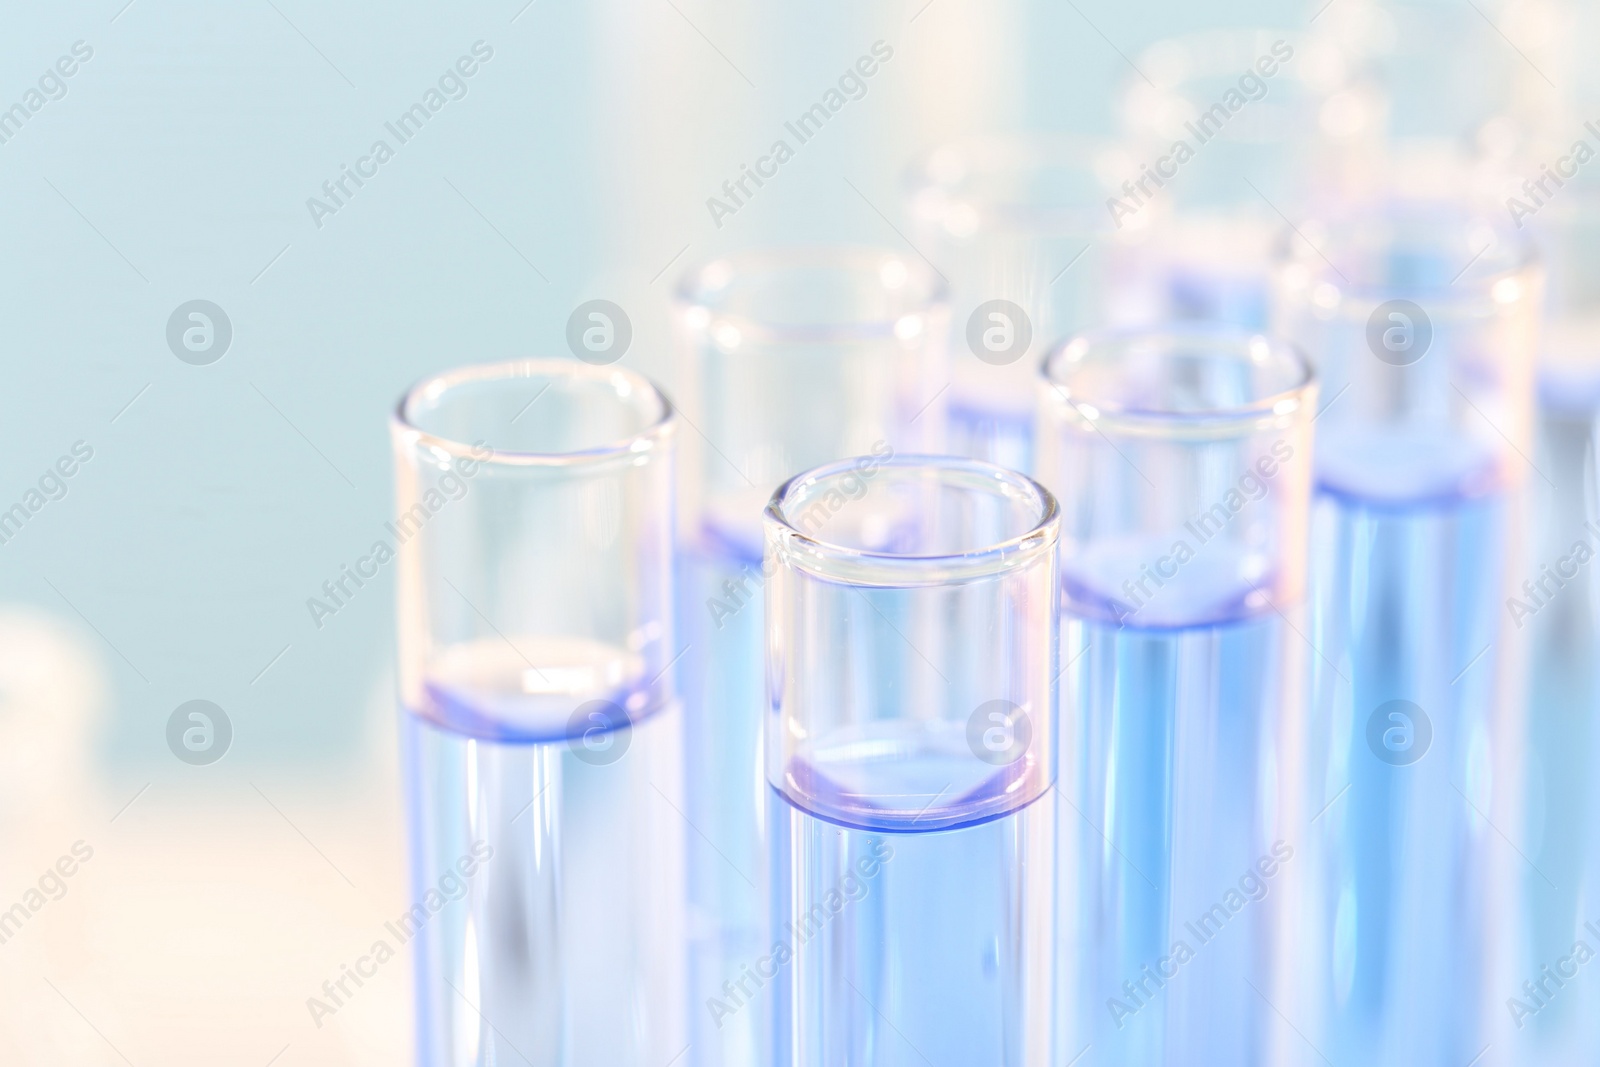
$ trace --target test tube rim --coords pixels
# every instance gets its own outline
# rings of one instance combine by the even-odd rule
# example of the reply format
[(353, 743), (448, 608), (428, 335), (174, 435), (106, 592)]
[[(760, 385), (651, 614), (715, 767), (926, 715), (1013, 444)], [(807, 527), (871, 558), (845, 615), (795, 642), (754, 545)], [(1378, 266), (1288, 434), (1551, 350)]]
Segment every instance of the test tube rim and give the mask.
[(1079, 236), (1087, 240), (1105, 240), (1101, 200), (1070, 207), (1054, 207), (1031, 203), (1019, 197), (1003, 198), (967, 191), (938, 175), (940, 159), (954, 153), (983, 160), (1007, 156), (1007, 166), (1017, 168), (1042, 165), (1073, 166), (1087, 171), (1111, 195), (1113, 190), (1095, 171), (1093, 160), (1097, 154), (1113, 152), (1126, 155), (1126, 147), (1112, 138), (1053, 132), (997, 131), (960, 137), (940, 144), (916, 158), (906, 170), (903, 182), (909, 211), (921, 221), (944, 230), (943, 221), (922, 209), (930, 193), (937, 192), (973, 209), (981, 220), (972, 237), (988, 232), (1056, 237)]
[[(1269, 333), (1209, 323), (1171, 323), (1160, 326), (1117, 327), (1083, 332), (1063, 340), (1047, 351), (1040, 365), (1040, 392), (1046, 403), (1069, 413), (1069, 417), (1093, 432), (1116, 432), (1132, 436), (1219, 440), (1248, 436), (1269, 428), (1287, 425), (1301, 418), (1317, 394), (1319, 380), (1313, 365), (1299, 344)], [(1296, 374), (1289, 386), (1243, 404), (1196, 411), (1123, 410), (1117, 403), (1089, 396), (1071, 397), (1057, 374), (1061, 364), (1076, 350), (1095, 353), (1137, 341), (1198, 344), (1243, 356), (1253, 344), (1265, 344), (1277, 355), (1288, 360)]]
[[(1394, 298), (1411, 299), (1423, 305), (1431, 315), (1461, 318), (1487, 317), (1497, 312), (1496, 288), (1505, 280), (1542, 273), (1544, 258), (1533, 235), (1501, 221), (1496, 214), (1466, 197), (1398, 195), (1374, 197), (1321, 217), (1313, 217), (1298, 228), (1282, 231), (1282, 249), (1274, 268), (1275, 290), (1281, 304), (1311, 303), (1310, 295), (1322, 285), (1331, 286), (1338, 301), (1321, 309), (1322, 318), (1363, 319), (1377, 305)], [(1348, 235), (1353, 227), (1401, 215), (1420, 217), (1424, 211), (1459, 213), (1465, 220), (1479, 222), (1493, 234), (1493, 240), (1479, 255), (1498, 250), (1511, 255), (1488, 261), (1497, 268), (1486, 273), (1471, 274), (1479, 260), (1466, 263), (1458, 277), (1443, 286), (1415, 287), (1374, 282), (1364, 276), (1352, 281), (1335, 263), (1341, 247), (1323, 242), (1315, 245), (1305, 232)], [(1294, 283), (1294, 269), (1303, 268), (1303, 278)]]
[[(665, 445), (675, 433), (678, 420), (676, 410), (667, 394), (649, 378), (624, 368), (593, 365), (560, 358), (530, 358), (459, 366), (421, 378), (401, 394), (390, 420), (394, 438), (418, 452), (431, 450), (443, 456), (442, 462), (447, 465), (450, 459), (466, 459), (480, 463), (510, 467), (591, 467), (620, 462), (636, 462)], [(464, 384), (542, 377), (608, 382), (647, 397), (656, 409), (647, 424), (636, 433), (591, 447), (562, 452), (542, 452), (493, 449), (487, 457), (480, 455), (476, 445), (425, 430), (415, 423), (413, 404), (432, 392), (437, 395)], [(626, 394), (618, 388), (619, 401)]]
[[(732, 324), (743, 335), (760, 345), (811, 344), (821, 345), (854, 342), (879, 342), (896, 337), (897, 324), (911, 312), (846, 322), (775, 322), (719, 309), (713, 295), (728, 286), (711, 284), (716, 271), (725, 270), (730, 279), (803, 266), (824, 267), (875, 275), (886, 260), (898, 261), (907, 268), (907, 289), (921, 295), (908, 303), (929, 315), (949, 305), (949, 284), (933, 265), (884, 246), (841, 244), (797, 244), (745, 248), (696, 265), (681, 274), (673, 295), (677, 317), (696, 331), (709, 331), (712, 322)], [(923, 332), (937, 329), (936, 324), (926, 324)]]
[[(1337, 44), (1318, 41), (1287, 25), (1214, 27), (1181, 32), (1154, 40), (1138, 54), (1140, 75), (1129, 75), (1116, 97), (1122, 132), (1132, 145), (1165, 147), (1171, 140), (1165, 131), (1158, 131), (1148, 117), (1135, 114), (1139, 96), (1147, 92), (1190, 104), (1197, 116), (1203, 109), (1194, 104), (1197, 82), (1224, 77), (1236, 81), (1241, 73), (1257, 73), (1250, 57), (1244, 60), (1242, 72), (1237, 55), (1227, 49), (1245, 43), (1256, 45), (1256, 59), (1260, 50), (1284, 44), (1334, 55), (1346, 51)], [(1304, 61), (1292, 68), (1282, 59), (1272, 77), (1287, 74), (1288, 82), (1308, 101), (1320, 101), (1333, 94), (1306, 72)], [(1286, 131), (1273, 129), (1265, 134), (1234, 131), (1238, 144), (1255, 147), (1279, 143)], [(1179, 49), (1192, 65), (1176, 78), (1168, 78), (1162, 61)], [(1289, 132), (1289, 138), (1315, 136), (1315, 130)], [(1252, 101), (1262, 104), (1270, 93)], [(1342, 90), (1350, 82), (1346, 81), (1337, 85)]]
[(1033, 561), (1040, 552), (1053, 552), (1059, 540), (1061, 516), (1057, 499), (1045, 486), (1027, 475), (983, 461), (948, 455), (903, 453), (876, 460), (884, 467), (919, 468), (984, 477), (1004, 484), (1020, 494), (1032, 497), (1039, 506), (1039, 516), (1029, 529), (1002, 540), (957, 553), (914, 555), (858, 548), (831, 542), (802, 531), (784, 510), (790, 495), (804, 484), (858, 472), (857, 460), (873, 457), (851, 457), (827, 463), (793, 475), (777, 487), (763, 512), (768, 549), (781, 545), (787, 559), (819, 577), (859, 586), (906, 586), (951, 584), (1000, 576)]

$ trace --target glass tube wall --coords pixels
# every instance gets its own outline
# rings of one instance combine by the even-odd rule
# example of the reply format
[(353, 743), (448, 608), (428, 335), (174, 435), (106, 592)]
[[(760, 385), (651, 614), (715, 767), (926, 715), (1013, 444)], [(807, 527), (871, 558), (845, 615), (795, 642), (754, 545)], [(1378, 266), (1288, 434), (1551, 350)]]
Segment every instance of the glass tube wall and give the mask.
[(1304, 345), (1323, 373), (1328, 406), (1317, 421), (1318, 499), (1314, 520), (1313, 697), (1306, 778), (1310, 810), (1322, 812), (1304, 859), (1308, 873), (1303, 1026), (1310, 1041), (1333, 1059), (1437, 1065), (1471, 1061), (1493, 1046), (1511, 971), (1502, 935), (1512, 929), (1527, 858), (1508, 844), (1521, 818), (1526, 729), (1517, 676), (1521, 648), (1509, 612), (1532, 448), (1532, 388), (1543, 280), (1525, 239), (1498, 214), (1455, 201), (1391, 199), (1363, 205), (1359, 214), (1304, 224), (1278, 277), (1279, 327)]
[(1231, 328), (1185, 327), (1088, 335), (1073, 339), (1048, 356), (1039, 393), (1039, 477), (1060, 499), (1063, 698), (1061, 820), (1063, 1020), (1069, 1057), (1093, 1046), (1096, 1062), (1112, 1064), (1273, 1064), (1287, 1062), (1288, 1039), (1272, 1005), (1286, 1002), (1289, 945), (1281, 936), (1307, 833), (1298, 796), (1304, 708), (1306, 542), (1316, 385), (1306, 361), (1288, 344)]
[(688, 816), (701, 831), (690, 840), (693, 1036), (698, 1063), (736, 1067), (756, 1061), (768, 1039), (762, 1001), (725, 1013), (726, 986), (766, 950), (765, 793), (760, 767), (764, 590), (771, 577), (762, 560), (761, 511), (778, 483), (806, 468), (854, 454), (894, 455), (939, 449), (947, 387), (945, 284), (925, 263), (884, 249), (819, 247), (747, 251), (691, 270), (680, 284), (675, 311), (685, 392), (686, 482), (679, 567), (680, 633), (688, 650), (677, 666), (684, 680), (688, 752), (696, 772), (689, 781)]
[(524, 361), (457, 370), (421, 383), (403, 398), (391, 426), (396, 470), (401, 729), (414, 901), (419, 901), (400, 934), (415, 947), (419, 1061), (426, 1065), (515, 1064), (659, 1067), (686, 1045), (681, 716), (674, 689), (671, 597), (674, 413), (662, 394), (636, 374), (564, 361)]
[(1057, 622), (1054, 604), (1058, 512), (1050, 495), (1026, 477), (986, 464), (947, 457), (866, 456), (813, 470), (781, 486), (766, 511), (767, 553), (773, 572), (767, 605), (766, 773), (771, 814), (773, 943), (764, 963), (773, 975), (774, 1065), (824, 1067), (847, 1063), (1040, 1065), (1057, 1063), (1054, 1029), (1055, 804), (1046, 796), (1055, 780)]

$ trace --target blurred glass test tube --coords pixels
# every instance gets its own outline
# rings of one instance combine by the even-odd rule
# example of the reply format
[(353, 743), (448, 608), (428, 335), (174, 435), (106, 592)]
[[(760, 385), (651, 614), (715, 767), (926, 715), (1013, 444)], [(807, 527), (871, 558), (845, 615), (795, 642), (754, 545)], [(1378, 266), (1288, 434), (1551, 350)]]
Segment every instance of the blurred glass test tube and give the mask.
[(1079, 336), (1051, 352), (1040, 388), (1039, 477), (1061, 500), (1062, 710), (1062, 819), (1063, 953), (1068, 1057), (1093, 1046), (1092, 1062), (1106, 1064), (1268, 1065), (1285, 1062), (1274, 1009), (1287, 979), (1278, 932), (1305, 829), (1297, 811), (1298, 755), (1303, 716), (1303, 614), (1315, 383), (1307, 362), (1288, 344), (1233, 329), (1184, 326)]
[(690, 759), (689, 817), (700, 831), (690, 841), (694, 1058), (705, 1067), (762, 1062), (764, 1015), (759, 1001), (725, 1015), (713, 1002), (727, 1004), (724, 983), (741, 979), (741, 968), (766, 950), (765, 797), (760, 758), (763, 644), (762, 510), (777, 484), (800, 470), (846, 456), (937, 450), (942, 439), (948, 314), (943, 281), (923, 263), (883, 249), (798, 247), (745, 252), (693, 269), (679, 284), (676, 312), (683, 386), (686, 464), (680, 579), (680, 633), (688, 650), (682, 661)]
[(1119, 230), (1137, 225), (1149, 232), (1136, 248), (1121, 286), (1130, 321), (1144, 323), (1195, 320), (1263, 329), (1269, 313), (1271, 273), (1284, 212), (1294, 217), (1308, 200), (1340, 195), (1355, 161), (1368, 155), (1382, 121), (1373, 95), (1348, 84), (1352, 71), (1347, 52), (1305, 29), (1225, 29), (1159, 40), (1141, 52), (1119, 100), (1120, 119), (1132, 163), (1113, 194), (1115, 223)]
[(843, 461), (799, 475), (778, 489), (765, 513), (768, 561), (766, 778), (771, 787), (772, 941), (757, 971), (773, 975), (774, 1063), (780, 1067), (1045, 1066), (1054, 1063), (1055, 805), (1045, 796), (1055, 779), (1057, 617), (1054, 604), (1058, 510), (1049, 494), (1025, 476), (976, 461), (899, 454)]
[(1313, 702), (1308, 735), (1307, 806), (1319, 813), (1304, 861), (1309, 876), (1302, 973), (1308, 983), (1301, 1024), (1311, 1045), (1335, 1062), (1392, 1062), (1434, 1067), (1466, 1063), (1486, 1053), (1496, 1013), (1504, 1012), (1496, 937), (1513, 925), (1512, 900), (1527, 858), (1513, 846), (1523, 754), (1522, 701), (1516, 689), (1517, 648), (1506, 607), (1520, 536), (1518, 489), (1527, 473), (1541, 278), (1527, 243), (1513, 228), (1463, 202), (1390, 199), (1364, 205), (1348, 216), (1304, 224), (1278, 277), (1278, 327), (1304, 345), (1322, 372), (1329, 401), (1317, 424), (1317, 496), (1313, 536)]
[(1496, 118), (1509, 115), (1519, 123), (1537, 122), (1552, 109), (1556, 92), (1544, 73), (1559, 70), (1543, 52), (1546, 40), (1560, 33), (1560, 20), (1548, 0), (1476, 0), (1474, 18), (1462, 19), (1462, 8), (1450, 0), (1341, 0), (1336, 4), (1309, 0), (1304, 9), (1320, 35), (1349, 57), (1350, 90), (1373, 105), (1380, 153), (1387, 142), (1426, 140), (1471, 142)]
[(678, 424), (667, 399), (633, 373), (561, 361), (526, 361), (465, 368), (422, 382), (403, 398), (391, 426), (396, 472), (402, 736), (414, 906), (391, 932), (415, 943), (419, 1062), (430, 1067), (518, 1063), (549, 1067), (660, 1067), (686, 1046), (684, 880), (680, 714), (674, 691), (671, 602), (673, 449)]
[(1023, 472), (1031, 471), (1035, 381), (1038, 355), (1052, 339), (1115, 315), (1102, 301), (1115, 291), (1106, 274), (1115, 268), (1117, 246), (1105, 207), (1110, 175), (1129, 168), (1125, 155), (1111, 143), (1044, 134), (1011, 134), (975, 138), (941, 146), (914, 166), (909, 177), (909, 210), (918, 247), (924, 248), (951, 282), (954, 381), (949, 398), (949, 451)]
[(1600, 553), (1600, 488), (1597, 484), (1597, 443), (1600, 439), (1600, 198), (1586, 188), (1565, 188), (1533, 220), (1549, 272), (1549, 297), (1539, 365), (1536, 463), (1543, 477), (1529, 479), (1535, 496), (1533, 535), (1507, 606), (1513, 622), (1528, 640), (1526, 822), (1520, 841), (1532, 866), (1524, 868), (1518, 943), (1505, 989), (1504, 1046), (1518, 1050), (1512, 1062), (1579, 1064), (1600, 1047), (1600, 1017), (1576, 990), (1562, 991), (1574, 975), (1573, 950), (1579, 942), (1600, 953), (1600, 778), (1592, 772), (1600, 758), (1600, 572), (1593, 561)]

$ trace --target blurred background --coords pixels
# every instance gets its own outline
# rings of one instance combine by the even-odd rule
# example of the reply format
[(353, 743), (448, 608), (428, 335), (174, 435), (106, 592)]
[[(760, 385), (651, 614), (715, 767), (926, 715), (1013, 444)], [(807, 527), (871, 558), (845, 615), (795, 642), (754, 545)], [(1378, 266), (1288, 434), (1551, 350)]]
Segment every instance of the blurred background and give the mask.
[[(407, 905), (395, 741), (393, 568), (383, 570), (327, 615), (307, 606), (381, 535), (393, 507), (386, 421), (397, 396), (418, 377), (455, 365), (530, 355), (568, 356), (568, 319), (582, 302), (604, 298), (623, 308), (634, 334), (621, 364), (676, 388), (668, 296), (684, 270), (734, 248), (803, 240), (873, 244), (922, 256), (906, 206), (906, 169), (935, 145), (990, 131), (1045, 130), (1119, 138), (1138, 172), (1149, 107), (1184, 78), (1155, 42), (1215, 29), (1266, 26), (1313, 58), (1361, 41), (1395, 100), (1447, 86), (1462, 115), (1391, 108), (1388, 131), (1450, 138), (1487, 158), (1521, 154), (1543, 131), (1503, 115), (1548, 115), (1561, 144), (1583, 134), (1581, 118), (1558, 121), (1556, 84), (1579, 78), (1568, 12), (1501, 2), (1423, 4), (1428, 30), (1372, 17), (1372, 3), (975, 0), (744, 5), (717, 0), (555, 0), (371, 5), (262, 0), (227, 6), (169, 0), (39, 5), (8, 0), (0, 12), (0, 333), (9, 388), (0, 394), (0, 511), (22, 505), (0, 540), (0, 910), (24, 899), (51, 869), (46, 902), (0, 944), (0, 1062), (69, 1064), (396, 1064), (410, 1057), (409, 960), (387, 962), (335, 1016), (313, 1021), (305, 1005)], [(865, 54), (883, 59), (863, 90), (731, 213), (725, 189)], [(1354, 80), (1316, 119), (1325, 138), (1355, 140), (1376, 130), (1373, 106)], [(199, 700), (216, 735), (202, 763), (181, 742), (185, 703)], [(1096, 241), (1118, 230), (1095, 198)]]

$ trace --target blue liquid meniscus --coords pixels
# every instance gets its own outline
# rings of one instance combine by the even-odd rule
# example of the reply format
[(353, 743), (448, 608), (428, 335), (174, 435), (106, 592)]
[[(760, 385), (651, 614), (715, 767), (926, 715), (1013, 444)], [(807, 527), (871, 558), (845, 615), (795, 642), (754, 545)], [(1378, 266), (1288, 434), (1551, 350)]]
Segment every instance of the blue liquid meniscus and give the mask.
[(427, 1067), (660, 1067), (687, 1046), (682, 882), (684, 877), (680, 712), (673, 703), (644, 708), (636, 656), (592, 642), (494, 638), (448, 649), (426, 680), (426, 706), (402, 710), (402, 739), (410, 829), (412, 892), (425, 917), (416, 932), (419, 1062)]
[[(1050, 799), (1015, 788), (1028, 780), (974, 758), (962, 724), (895, 721), (846, 731), (785, 768), (784, 784), (771, 789), (769, 822), (773, 877), (772, 943), (752, 965), (774, 1002), (774, 1063), (785, 1067), (1031, 1065), (1051, 1064), (1055, 817)], [(938, 811), (921, 827), (919, 812)], [(1023, 794), (1007, 804), (1007, 789)]]

